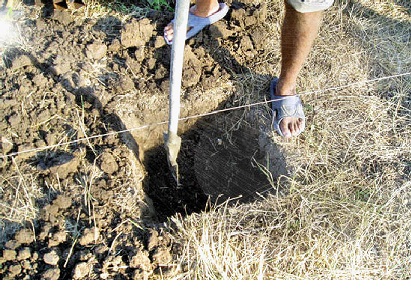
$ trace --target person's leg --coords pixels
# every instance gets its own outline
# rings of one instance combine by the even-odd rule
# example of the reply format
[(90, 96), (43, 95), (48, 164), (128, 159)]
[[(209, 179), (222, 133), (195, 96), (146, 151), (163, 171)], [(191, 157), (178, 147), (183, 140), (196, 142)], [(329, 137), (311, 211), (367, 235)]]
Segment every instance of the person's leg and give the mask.
[[(316, 38), (322, 19), (322, 11), (302, 13), (298, 12), (290, 5), (285, 1), (286, 10), (284, 20), (282, 27), (281, 42), (281, 52), (282, 56), (281, 67), (281, 71), (277, 85), (275, 95), (280, 96), (296, 95), (296, 84), (298, 75), (312, 47), (314, 39)], [(304, 127), (304, 120), (292, 117), (285, 117), (280, 124), (280, 129), (285, 137), (290, 137), (298, 135)]]
[[(191, 13), (197, 16), (202, 17), (207, 17), (215, 13), (219, 10), (219, 4), (218, 0), (196, 0), (196, 4), (190, 8)], [(173, 37), (173, 23), (170, 22), (164, 29), (164, 34), (166, 38), (170, 41), (172, 41)]]

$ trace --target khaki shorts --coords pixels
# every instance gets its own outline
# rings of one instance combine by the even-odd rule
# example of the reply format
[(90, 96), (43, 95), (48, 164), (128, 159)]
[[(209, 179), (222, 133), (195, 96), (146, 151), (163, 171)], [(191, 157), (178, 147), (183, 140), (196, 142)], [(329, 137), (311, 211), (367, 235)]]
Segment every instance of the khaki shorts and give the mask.
[(287, 0), (288, 3), (297, 11), (303, 13), (321, 11), (326, 9), (332, 6), (334, 0)]

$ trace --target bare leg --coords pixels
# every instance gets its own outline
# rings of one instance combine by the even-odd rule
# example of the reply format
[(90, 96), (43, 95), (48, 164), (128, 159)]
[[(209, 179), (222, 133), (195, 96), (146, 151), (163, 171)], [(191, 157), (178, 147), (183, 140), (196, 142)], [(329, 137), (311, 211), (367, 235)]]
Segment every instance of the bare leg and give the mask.
[[(194, 6), (190, 8), (191, 14), (192, 13), (197, 16), (202, 17), (207, 17), (213, 14), (219, 10), (219, 5), (218, 0), (197, 0), (195, 5)], [(173, 37), (173, 25), (174, 24), (170, 23), (164, 28), (165, 37), (166, 36), (169, 41), (171, 41)]]
[[(314, 41), (318, 33), (322, 18), (322, 11), (307, 13), (299, 13), (285, 1), (286, 12), (282, 28), (282, 37), (281, 48), (282, 58), (281, 71), (275, 94), (279, 96), (296, 95), (296, 83), (298, 75), (312, 47)], [(290, 137), (298, 135), (304, 126), (304, 120), (291, 117), (287, 117), (282, 120), (280, 124), (280, 128), (285, 137)]]

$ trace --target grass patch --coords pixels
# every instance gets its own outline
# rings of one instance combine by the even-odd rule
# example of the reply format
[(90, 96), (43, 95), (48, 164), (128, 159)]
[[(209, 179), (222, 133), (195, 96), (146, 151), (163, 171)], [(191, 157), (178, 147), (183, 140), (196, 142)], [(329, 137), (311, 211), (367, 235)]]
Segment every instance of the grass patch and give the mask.
[[(176, 236), (183, 246), (179, 259), (182, 272), (175, 278), (184, 279), (409, 279), (411, 275), (411, 186), (410, 182), (411, 140), (410, 75), (385, 79), (384, 77), (411, 72), (411, 49), (410, 44), (411, 26), (410, 5), (408, 1), (362, 1), (339, 1), (325, 15), (324, 22), (314, 48), (301, 74), (298, 87), (308, 107), (308, 129), (300, 138), (290, 141), (274, 138), (273, 142), (287, 149), (294, 168), (293, 176), (288, 178), (288, 187), (273, 194), (263, 201), (234, 207), (218, 206), (211, 212), (173, 219)], [(283, 11), (280, 3), (270, 1), (268, 29), (274, 32), (265, 51), (279, 56), (278, 41), (280, 37), (277, 31)], [(243, 101), (256, 102), (261, 96), (261, 85), (251, 86), (242, 92)], [(250, 69), (272, 75), (278, 72), (278, 64), (268, 61)], [(248, 78), (239, 75), (238, 82)]]

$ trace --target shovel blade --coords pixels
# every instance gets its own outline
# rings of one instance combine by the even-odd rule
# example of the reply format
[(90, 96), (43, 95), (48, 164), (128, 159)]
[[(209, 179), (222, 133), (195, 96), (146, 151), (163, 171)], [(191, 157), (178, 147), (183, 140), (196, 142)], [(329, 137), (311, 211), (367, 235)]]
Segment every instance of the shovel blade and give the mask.
[(169, 132), (164, 134), (165, 146), (169, 167), (172, 175), (176, 182), (178, 188), (180, 186), (179, 179), (179, 170), (178, 166), (177, 159), (181, 146), (181, 138), (176, 134), (172, 132)]

